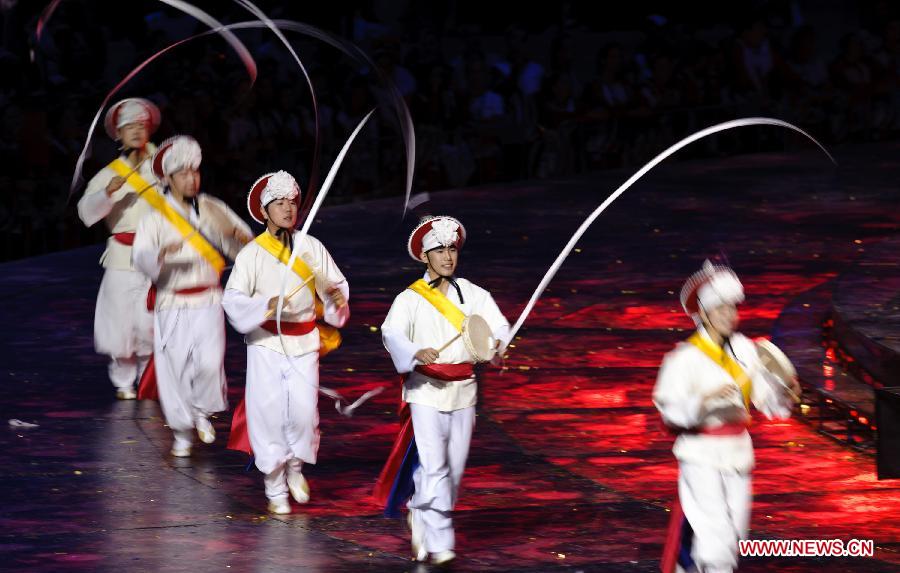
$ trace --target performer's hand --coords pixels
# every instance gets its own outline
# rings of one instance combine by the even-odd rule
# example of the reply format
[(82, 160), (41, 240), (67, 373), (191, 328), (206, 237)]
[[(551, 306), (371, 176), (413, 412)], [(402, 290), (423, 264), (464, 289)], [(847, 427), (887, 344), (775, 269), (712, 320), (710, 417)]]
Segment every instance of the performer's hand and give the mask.
[(421, 364), (425, 365), (429, 365), (435, 362), (438, 358), (439, 354), (437, 350), (433, 348), (423, 348), (416, 353), (415, 357)]
[(504, 358), (503, 354), (507, 348), (503, 347), (501, 349), (502, 341), (498, 339), (495, 343), (495, 353), (490, 362), (491, 365), (497, 367), (502, 367), (504, 363)]
[[(267, 309), (270, 313), (274, 313), (277, 308), (278, 298), (280, 298), (276, 295), (269, 300), (268, 304)], [(283, 309), (288, 306), (288, 300), (286, 297), (283, 305)]]
[(233, 238), (242, 244), (245, 245), (250, 242), (254, 238), (252, 236), (245, 233), (236, 227), (233, 230)]
[(728, 384), (706, 395), (703, 400), (704, 404), (710, 401), (727, 400), (735, 400), (742, 397), (740, 388), (733, 384)]
[(161, 262), (165, 259), (167, 255), (176, 253), (181, 250), (183, 245), (183, 241), (177, 241), (179, 242), (172, 243), (162, 248), (159, 253), (158, 257), (158, 261)]
[(342, 291), (337, 287), (331, 287), (327, 292), (328, 295), (332, 302), (337, 308), (341, 308), (347, 304), (347, 300)]
[(117, 176), (112, 177), (106, 187), (107, 196), (110, 196), (121, 188), (124, 184), (126, 180), (123, 177)]
[(802, 389), (797, 379), (793, 377), (787, 385), (796, 397), (800, 397), (802, 393)]

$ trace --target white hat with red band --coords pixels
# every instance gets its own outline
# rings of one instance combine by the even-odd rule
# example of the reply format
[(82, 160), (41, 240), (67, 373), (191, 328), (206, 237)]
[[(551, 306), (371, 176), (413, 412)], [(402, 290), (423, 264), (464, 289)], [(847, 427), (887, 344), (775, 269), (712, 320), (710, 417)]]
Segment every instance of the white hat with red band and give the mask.
[(466, 238), (466, 232), (464, 227), (457, 219), (447, 216), (437, 216), (426, 218), (412, 232), (408, 241), (408, 253), (416, 262), (421, 262), (420, 254), (440, 247), (454, 246), (458, 249), (462, 247)]

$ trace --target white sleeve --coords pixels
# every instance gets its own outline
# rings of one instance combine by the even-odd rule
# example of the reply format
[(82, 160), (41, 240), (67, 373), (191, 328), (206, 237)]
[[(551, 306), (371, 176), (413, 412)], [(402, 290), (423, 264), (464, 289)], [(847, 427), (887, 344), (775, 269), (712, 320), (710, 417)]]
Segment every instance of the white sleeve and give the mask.
[(257, 328), (266, 321), (266, 313), (268, 309), (268, 298), (263, 296), (252, 296), (255, 292), (255, 278), (253, 253), (244, 249), (237, 256), (232, 270), (226, 285), (222, 302), (224, 310), (232, 327), (240, 333), (245, 334)]
[(163, 265), (159, 260), (159, 254), (161, 247), (158, 232), (158, 227), (153, 220), (153, 212), (142, 218), (137, 227), (134, 242), (132, 248), (132, 261), (136, 269), (150, 278), (152, 283), (156, 283)]
[(243, 233), (252, 237), (253, 236), (253, 232), (247, 222), (235, 212), (231, 209), (229, 207), (227, 211), (230, 218), (234, 224), (235, 228)]
[(226, 287), (222, 301), (223, 307), (230, 323), (234, 329), (242, 334), (246, 334), (254, 330), (266, 321), (266, 313), (268, 309), (268, 299), (260, 296), (251, 297), (237, 289)]
[(78, 202), (77, 207), (78, 216), (88, 228), (107, 216), (111, 211), (116, 202), (113, 198), (107, 195), (106, 191), (106, 187), (110, 180), (114, 175), (110, 175), (109, 179), (101, 175), (107, 170), (103, 170), (90, 180), (83, 195)]
[[(231, 209), (227, 205), (223, 205), (229, 220), (233, 225), (235, 230), (247, 236), (253, 237), (253, 231), (246, 222)], [(229, 237), (224, 242), (224, 246), (226, 251), (225, 255), (234, 260), (244, 246), (233, 237)]]
[[(329, 324), (338, 328), (343, 327), (350, 318), (349, 291), (349, 285), (346, 279), (323, 244), (315, 238), (307, 236), (311, 247), (313, 258), (316, 291), (324, 306), (324, 312), (323, 319)], [(339, 308), (335, 306), (327, 292), (331, 288), (338, 288), (342, 293), (347, 303)]]
[(783, 382), (773, 374), (760, 367), (752, 378), (751, 400), (756, 408), (769, 419), (786, 419), (790, 418), (793, 404)]
[(502, 313), (494, 300), (488, 291), (479, 288), (479, 293), (482, 297), (475, 312), (484, 318), (491, 328), (494, 339), (500, 341), (501, 345), (499, 351), (502, 352), (509, 343), (510, 325), (507, 319)]
[(700, 425), (703, 415), (702, 406), (702, 395), (692, 390), (690, 364), (690, 356), (676, 350), (666, 355), (661, 366), (653, 392), (653, 401), (667, 425), (679, 428), (692, 428)]
[(421, 349), (411, 341), (410, 337), (413, 321), (412, 310), (408, 302), (398, 296), (394, 301), (381, 327), (383, 343), (389, 353), (398, 373), (403, 374), (411, 372), (416, 366), (415, 354)]
[(206, 209), (213, 220), (207, 222), (207, 237), (228, 259), (233, 261), (245, 245), (233, 237), (236, 231), (252, 237), (252, 231), (245, 221), (241, 218), (221, 200), (206, 194), (202, 194), (201, 209)]

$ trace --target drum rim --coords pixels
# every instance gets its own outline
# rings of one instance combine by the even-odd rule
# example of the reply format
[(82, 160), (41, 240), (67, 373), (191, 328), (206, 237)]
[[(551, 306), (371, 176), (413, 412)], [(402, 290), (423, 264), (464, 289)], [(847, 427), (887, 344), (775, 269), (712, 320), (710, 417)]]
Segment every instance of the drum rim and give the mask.
[(489, 355), (485, 357), (476, 351), (468, 334), (468, 326), (471, 318), (476, 317), (483, 322), (487, 327), (487, 321), (481, 316), (477, 314), (470, 314), (464, 319), (462, 327), (462, 335), (463, 342), (468, 352), (479, 362), (486, 362), (492, 359), (496, 352), (494, 348), (489, 349)]
[(763, 338), (756, 341), (758, 347), (762, 348), (775, 359), (781, 369), (785, 370), (790, 376), (795, 378), (798, 376), (796, 368), (785, 353), (774, 343), (771, 340)]

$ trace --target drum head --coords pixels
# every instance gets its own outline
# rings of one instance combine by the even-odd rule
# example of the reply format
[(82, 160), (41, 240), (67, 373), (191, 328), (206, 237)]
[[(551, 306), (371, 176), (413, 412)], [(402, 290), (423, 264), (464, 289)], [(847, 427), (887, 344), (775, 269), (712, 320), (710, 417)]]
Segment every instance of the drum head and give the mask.
[(492, 332), (486, 321), (480, 315), (472, 314), (465, 319), (463, 323), (462, 334), (463, 341), (467, 349), (477, 362), (486, 362), (491, 360), (495, 353), (495, 340)]
[(789, 382), (797, 378), (797, 373), (793, 365), (789, 359), (775, 344), (768, 340), (764, 339), (757, 339), (755, 341), (759, 358), (762, 362), (765, 368), (786, 382)]

